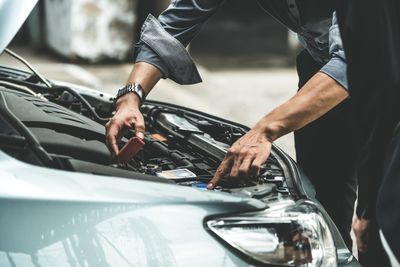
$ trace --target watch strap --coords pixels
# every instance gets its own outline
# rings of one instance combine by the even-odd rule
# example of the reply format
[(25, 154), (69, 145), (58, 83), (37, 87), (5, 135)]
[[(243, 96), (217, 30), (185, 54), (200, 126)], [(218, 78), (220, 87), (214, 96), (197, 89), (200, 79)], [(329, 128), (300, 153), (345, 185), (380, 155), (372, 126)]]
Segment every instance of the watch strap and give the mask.
[(139, 97), (141, 104), (143, 104), (145, 100), (145, 93), (142, 87), (139, 83), (131, 83), (120, 89), (119, 89), (115, 100), (117, 100), (121, 97), (129, 93), (134, 93)]

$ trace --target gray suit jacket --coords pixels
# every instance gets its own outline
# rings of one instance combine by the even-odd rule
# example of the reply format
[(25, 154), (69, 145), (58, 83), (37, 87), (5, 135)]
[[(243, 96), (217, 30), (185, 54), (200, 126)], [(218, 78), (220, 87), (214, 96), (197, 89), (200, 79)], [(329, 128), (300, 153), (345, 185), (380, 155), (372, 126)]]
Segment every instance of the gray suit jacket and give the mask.
[[(185, 48), (198, 32), (203, 24), (211, 17), (225, 0), (173, 0), (171, 4), (157, 19), (150, 14), (142, 27), (141, 37), (136, 46), (134, 58), (136, 62), (147, 62), (157, 67), (163, 74), (165, 78), (170, 78), (180, 84), (191, 84), (201, 82), (201, 78), (193, 61)], [(336, 17), (333, 9), (327, 1), (315, 0), (258, 0), (260, 6), (287, 27), (298, 34), (299, 41), (309, 52), (316, 61), (323, 66), (320, 71), (330, 76), (347, 89), (346, 61), (343, 49)]]

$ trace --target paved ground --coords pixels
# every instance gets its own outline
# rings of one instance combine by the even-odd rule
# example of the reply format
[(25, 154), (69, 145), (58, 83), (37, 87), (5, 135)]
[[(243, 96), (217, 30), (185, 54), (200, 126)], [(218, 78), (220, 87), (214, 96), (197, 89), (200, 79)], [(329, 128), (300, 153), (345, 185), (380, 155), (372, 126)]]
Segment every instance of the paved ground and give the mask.
[[(296, 70), (289, 68), (284, 69), (266, 68), (240, 69), (236, 68), (212, 70), (212, 71), (200, 66), (200, 72), (204, 81), (200, 84), (189, 86), (180, 86), (169, 80), (162, 80), (152, 92), (148, 98), (163, 101), (170, 102), (196, 109), (250, 126), (254, 125), (262, 116), (295, 93), (297, 82)], [(47, 78), (66, 81), (85, 85), (109, 93), (113, 93), (125, 83), (131, 68), (131, 64), (106, 64), (90, 65), (65, 63), (60, 59), (53, 55), (25, 47), (13, 47), (12, 49), (24, 57)], [(294, 158), (293, 136), (289, 135), (278, 140), (277, 144)], [(8, 56), (3, 54), (0, 58), (0, 64), (22, 68), (21, 64)]]

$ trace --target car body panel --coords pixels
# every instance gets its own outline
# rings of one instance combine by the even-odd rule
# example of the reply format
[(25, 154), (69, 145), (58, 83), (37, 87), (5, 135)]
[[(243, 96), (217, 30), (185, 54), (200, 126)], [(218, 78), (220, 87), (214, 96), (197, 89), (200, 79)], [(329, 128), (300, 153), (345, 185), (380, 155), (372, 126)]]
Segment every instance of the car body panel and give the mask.
[(206, 266), (249, 266), (245, 262), (238, 258), (204, 230), (202, 222), (210, 211), (200, 206), (195, 207), (189, 203), (184, 204), (174, 203), (162, 205), (141, 205), (126, 203), (107, 203), (50, 201), (6, 200), (2, 199), (0, 209), (2, 214), (0, 252), (0, 266), (25, 266), (59, 267), (66, 266)]
[(253, 199), (240, 197), (225, 193), (218, 193), (210, 191), (202, 191), (189, 187), (177, 186), (174, 184), (168, 184), (135, 180), (115, 177), (102, 176), (51, 169), (32, 165), (21, 162), (11, 157), (0, 151), (0, 178), (2, 185), (0, 189), (0, 199), (23, 199), (47, 201), (74, 201), (120, 203), (128, 202), (129, 203), (143, 204), (190, 203), (212, 203), (217, 202), (222, 203), (229, 203), (237, 205), (244, 204), (247, 208), (252, 207), (259, 209), (267, 206), (260, 201)]
[(0, 0), (0, 54), (3, 52), (14, 37), (36, 4), (38, 0)]
[(14, 159), (0, 151), (0, 179), (2, 185), (0, 189), (0, 266), (172, 266), (248, 266), (248, 264), (222, 245), (204, 229), (203, 223), (205, 218), (216, 214), (259, 210), (267, 206), (261, 201), (229, 195), (224, 193), (206, 192), (191, 188), (161, 183), (67, 172), (29, 165)]

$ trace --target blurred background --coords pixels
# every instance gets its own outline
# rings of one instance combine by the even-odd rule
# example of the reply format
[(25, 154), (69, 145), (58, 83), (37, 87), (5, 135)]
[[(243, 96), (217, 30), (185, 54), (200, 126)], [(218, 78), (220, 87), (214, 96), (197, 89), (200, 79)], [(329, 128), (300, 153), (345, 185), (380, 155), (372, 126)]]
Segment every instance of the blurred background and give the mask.
[[(259, 7), (255, 0), (227, 0), (217, 13), (204, 27), (188, 48), (198, 66), (204, 82), (198, 85), (180, 86), (169, 80), (162, 80), (151, 93), (149, 98), (178, 104), (196, 109), (247, 125), (251, 127), (265, 114), (294, 94), (297, 89), (297, 77), (295, 69), (295, 58), (300, 49), (296, 36), (281, 25)], [(156, 16), (170, 4), (170, 0), (39, 0), (38, 4), (12, 43), (9, 48), (21, 55), (49, 79), (71, 82), (109, 93), (115, 94), (118, 88), (124, 86), (131, 68), (134, 43), (138, 40), (142, 23), (149, 13)], [(289, 135), (276, 142), (294, 158), (293, 135)], [(3, 53), (0, 58), (0, 64), (15, 67), (24, 68), (21, 64)]]

